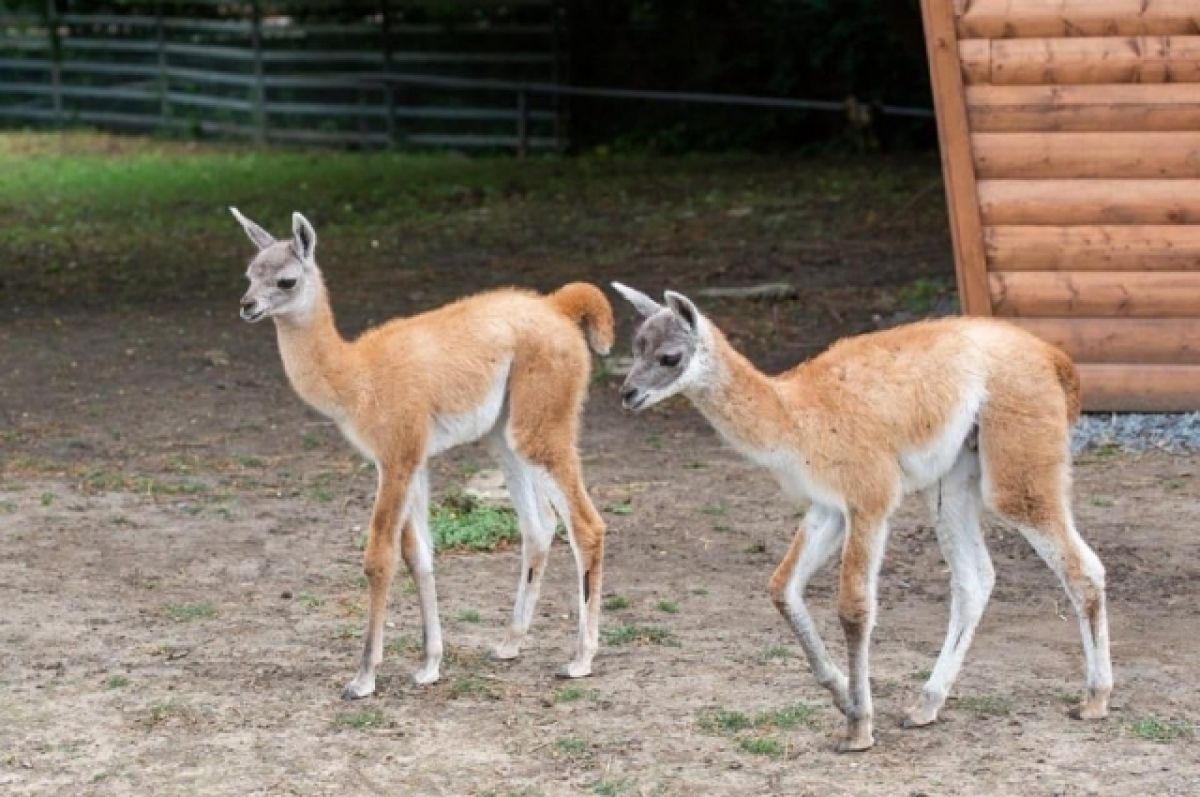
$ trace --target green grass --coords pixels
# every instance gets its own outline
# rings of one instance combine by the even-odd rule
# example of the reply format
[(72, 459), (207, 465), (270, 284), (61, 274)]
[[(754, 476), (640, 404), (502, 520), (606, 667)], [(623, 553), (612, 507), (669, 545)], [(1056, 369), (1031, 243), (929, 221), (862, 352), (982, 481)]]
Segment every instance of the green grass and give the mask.
[(169, 618), (177, 622), (187, 622), (214, 618), (217, 614), (215, 607), (208, 603), (182, 604), (169, 603), (164, 606), (164, 610)]
[(457, 618), (460, 622), (473, 623), (477, 623), (481, 622), (481, 616), (478, 610), (472, 609), (465, 609), (458, 613)]
[(616, 503), (604, 507), (605, 511), (617, 515), (627, 515), (632, 514), (633, 510), (632, 502), (628, 500)]
[(763, 660), (786, 659), (793, 657), (792, 649), (784, 645), (772, 645), (764, 650), (762, 656)]
[(437, 548), (452, 548), (479, 551), (492, 551), (519, 540), (519, 530), (515, 513), (508, 509), (486, 506), (465, 495), (452, 495), (433, 507), (431, 513), (431, 530)]
[(613, 595), (603, 599), (602, 608), (607, 611), (613, 611), (626, 609), (630, 606), (630, 602), (626, 597), (619, 595)]
[(128, 677), (120, 675), (115, 675), (106, 680), (105, 687), (110, 690), (123, 688), (129, 685), (130, 681)]
[(641, 644), (646, 644), (672, 646), (680, 645), (669, 630), (658, 626), (636, 625), (625, 625), (602, 629), (600, 636), (604, 644), (614, 646)]
[(593, 785), (592, 789), (593, 793), (602, 797), (615, 797), (624, 793), (629, 789), (629, 783), (623, 779), (614, 780), (610, 779), (604, 779)]
[(671, 614), (675, 614), (679, 611), (678, 606), (675, 602), (668, 600), (661, 600), (657, 603), (657, 607), (660, 611)]
[(313, 609), (318, 608), (324, 605), (325, 600), (319, 596), (309, 592), (301, 591), (297, 596), (297, 600), (304, 606), (309, 609)]
[(383, 727), (386, 723), (386, 718), (382, 710), (378, 709), (367, 709), (369, 710), (342, 712), (335, 717), (334, 724), (338, 727), (362, 731)]
[(753, 736), (744, 736), (737, 740), (739, 747), (747, 753), (772, 757), (778, 757), (783, 755), (785, 748), (783, 743), (776, 739)]
[(565, 687), (556, 691), (554, 698), (555, 704), (577, 702), (585, 698), (589, 694), (584, 690), (577, 687)]
[(572, 756), (576, 756), (586, 752), (588, 745), (584, 739), (574, 736), (564, 736), (555, 740), (554, 745), (555, 750), (564, 755)]
[(1188, 723), (1180, 721), (1165, 720), (1152, 716), (1147, 716), (1134, 721), (1130, 726), (1130, 732), (1138, 739), (1159, 743), (1168, 743), (1183, 738), (1190, 738), (1193, 734), (1193, 727)]
[(50, 492), (43, 492), (40, 497), (40, 501), (43, 507), (49, 507), (54, 501), (56, 497), (54, 493)]
[(989, 716), (993, 717), (1006, 716), (1011, 713), (1013, 706), (1013, 701), (1010, 697), (994, 695), (981, 695), (977, 696), (968, 696), (960, 697), (957, 701), (957, 706), (978, 716), (985, 717)]
[(484, 697), (491, 696), (492, 692), (489, 683), (476, 675), (465, 675), (457, 678), (451, 685), (450, 694), (456, 698), (472, 697), (477, 696)]
[(700, 509), (701, 513), (712, 516), (722, 516), (726, 514), (727, 510), (726, 506), (718, 502), (707, 504)]
[(801, 726), (813, 727), (815, 723), (815, 709), (803, 703), (797, 703), (784, 708), (765, 711), (753, 716), (740, 711), (719, 708), (701, 713), (698, 719), (699, 726), (704, 732), (732, 739), (743, 752), (770, 757), (781, 757), (787, 749), (785, 734)]

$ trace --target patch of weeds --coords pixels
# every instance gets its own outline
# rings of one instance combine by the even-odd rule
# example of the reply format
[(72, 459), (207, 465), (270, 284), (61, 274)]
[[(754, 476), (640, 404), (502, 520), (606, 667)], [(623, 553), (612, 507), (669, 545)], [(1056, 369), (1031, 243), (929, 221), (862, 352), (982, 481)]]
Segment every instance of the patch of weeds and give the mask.
[(601, 638), (605, 645), (616, 646), (638, 644), (649, 644), (671, 646), (680, 646), (668, 629), (656, 626), (626, 625), (613, 628), (609, 628), (601, 630)]
[(725, 516), (727, 509), (724, 504), (718, 502), (707, 504), (700, 509), (701, 513), (712, 516)]
[(1130, 732), (1136, 737), (1143, 740), (1159, 743), (1168, 743), (1184, 737), (1192, 737), (1193, 729), (1187, 722), (1166, 720), (1151, 716), (1138, 719), (1130, 725)]
[(906, 309), (918, 315), (923, 315), (932, 311), (939, 299), (947, 293), (949, 285), (943, 280), (924, 278), (919, 278), (908, 285), (901, 287), (897, 293), (897, 300)]
[(752, 554), (761, 554), (766, 553), (767, 549), (766, 545), (763, 541), (759, 541), (746, 546), (743, 550), (745, 553)]
[(363, 633), (363, 629), (357, 625), (351, 625), (347, 624), (340, 627), (334, 634), (334, 638), (338, 640), (358, 639), (362, 637)]
[(336, 716), (334, 722), (338, 727), (362, 731), (383, 727), (387, 721), (381, 709), (370, 709), (365, 711), (342, 712)]
[(932, 669), (925, 668), (913, 672), (912, 679), (919, 682), (926, 682), (932, 675)]
[(211, 619), (215, 617), (217, 613), (215, 607), (208, 603), (184, 604), (169, 603), (164, 606), (164, 610), (169, 618), (177, 622), (190, 622), (190, 621)]
[(460, 622), (475, 623), (479, 623), (481, 620), (481, 616), (478, 610), (472, 609), (465, 609), (458, 613), (457, 618)]
[(307, 497), (311, 500), (322, 503), (328, 503), (333, 501), (334, 497), (332, 490), (325, 486), (321, 485), (313, 485), (307, 491)]
[(789, 647), (782, 645), (772, 645), (765, 649), (762, 655), (763, 660), (786, 659), (791, 658), (793, 654)]
[(684, 463), (684, 467), (688, 469), (697, 470), (706, 468), (706, 463), (700, 460), (690, 460)]
[(752, 727), (752, 720), (743, 712), (717, 709), (712, 711), (702, 713), (699, 722), (701, 729), (707, 732), (725, 735), (734, 734)]
[(630, 607), (630, 602), (626, 597), (619, 595), (613, 595), (604, 599), (602, 606), (603, 610), (610, 611), (622, 610)]
[(737, 743), (742, 750), (748, 753), (772, 757), (778, 757), (783, 755), (785, 749), (783, 743), (773, 738), (753, 736), (738, 737)]
[(8, 500), (0, 501), (0, 514), (8, 514), (15, 513), (17, 509), (16, 503)]
[(691, 591), (693, 595), (700, 596), (705, 596), (709, 595), (709, 590), (705, 588), (695, 588)]
[(1090, 505), (1100, 508), (1111, 508), (1116, 506), (1117, 500), (1113, 497), (1102, 495), (1095, 495), (1089, 498)]
[(1077, 692), (1063, 689), (1053, 691), (1053, 697), (1058, 701), (1069, 705), (1073, 705), (1079, 702), (1080, 696)]
[(671, 614), (675, 614), (679, 611), (678, 606), (675, 602), (668, 600), (660, 600), (657, 605), (657, 607), (660, 611)]
[(394, 655), (409, 655), (416, 654), (421, 652), (421, 645), (415, 637), (407, 634), (399, 637), (389, 642), (385, 646), (385, 651)]
[(594, 794), (604, 797), (615, 797), (626, 792), (629, 787), (628, 781), (624, 779), (618, 779), (614, 780), (607, 779), (599, 781), (593, 785), (592, 790)]
[(725, 533), (733, 530), (733, 528), (730, 524), (722, 522), (714, 522), (712, 526), (713, 531)]
[(565, 687), (560, 689), (555, 693), (554, 700), (555, 704), (576, 702), (585, 698), (587, 694), (583, 689), (576, 687)]
[(311, 451), (321, 447), (321, 442), (315, 435), (309, 434), (305, 434), (302, 439), (302, 446), (305, 451)]
[(148, 708), (145, 720), (146, 724), (152, 728), (174, 719), (186, 721), (194, 718), (194, 713), (191, 708), (175, 700), (169, 700), (154, 703)]
[(40, 502), (43, 507), (48, 507), (52, 505), (56, 497), (54, 493), (50, 492), (43, 492), (40, 497)]
[(491, 689), (488, 683), (480, 677), (473, 675), (465, 675), (456, 679), (450, 687), (451, 697), (458, 698), (474, 696), (485, 697), (491, 696)]
[(244, 468), (252, 468), (259, 469), (265, 467), (265, 461), (258, 457), (252, 456), (243, 456), (238, 458), (239, 464)]
[(128, 677), (121, 675), (113, 675), (105, 683), (106, 688), (111, 690), (116, 689), (123, 688), (129, 685), (130, 681)]
[(756, 716), (754, 721), (755, 727), (771, 727), (784, 730), (792, 729), (802, 725), (812, 725), (815, 713), (813, 708), (803, 703), (797, 703), (785, 708), (764, 712)]
[(302, 591), (297, 596), (297, 600), (304, 606), (309, 609), (314, 609), (323, 606), (325, 602), (324, 598), (309, 592)]
[(633, 509), (631, 500), (626, 500), (621, 502), (615, 503), (604, 507), (605, 511), (615, 515), (628, 515), (632, 513)]
[(479, 551), (491, 551), (516, 541), (519, 537), (516, 514), (510, 509), (484, 506), (471, 496), (460, 494), (446, 497), (441, 503), (434, 506), (431, 513), (431, 531), (437, 548), (456, 548)]
[(555, 740), (554, 747), (557, 752), (564, 755), (573, 756), (581, 755), (586, 751), (588, 746), (586, 741), (581, 738), (573, 736), (564, 736)]
[(1007, 697), (994, 695), (983, 695), (981, 696), (966, 696), (959, 698), (957, 702), (959, 706), (981, 717), (992, 716), (1006, 716), (1011, 713), (1013, 705), (1012, 699)]

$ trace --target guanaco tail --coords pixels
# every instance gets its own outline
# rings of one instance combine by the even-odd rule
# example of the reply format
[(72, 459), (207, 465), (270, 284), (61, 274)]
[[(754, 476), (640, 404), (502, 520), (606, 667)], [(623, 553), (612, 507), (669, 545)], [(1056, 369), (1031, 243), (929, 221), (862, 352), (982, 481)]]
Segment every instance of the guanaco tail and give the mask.
[(597, 648), (605, 526), (588, 497), (576, 448), (580, 414), (589, 380), (590, 358), (580, 321), (594, 350), (606, 354), (613, 339), (612, 309), (600, 289), (574, 282), (547, 296), (514, 289), (488, 291), (413, 317), (392, 320), (349, 342), (339, 334), (315, 254), (317, 237), (309, 221), (294, 213), (292, 238), (278, 241), (235, 209), (230, 209), (258, 250), (246, 273), (251, 285), (241, 301), (241, 316), (250, 322), (273, 318), (285, 373), (300, 398), (335, 422), (347, 439), (377, 467), (378, 486), (364, 559), (370, 594), (361, 665), (342, 696), (361, 699), (375, 691), (377, 669), (382, 660), (384, 617), (399, 550), (416, 584), (424, 635), (424, 663), (412, 678), (421, 685), (439, 680), (443, 645), (433, 573), (433, 550), (428, 517), (430, 493), (428, 463), (432, 456), (463, 443), (485, 439), (501, 465), (520, 525), (522, 564), (511, 623), (492, 655), (500, 659), (515, 658), (531, 624), (558, 516), (565, 525), (578, 572), (578, 650), (562, 672), (570, 678), (589, 675)]
[[(623, 404), (639, 411), (678, 393), (685, 395), (736, 450), (774, 475), (789, 498), (809, 507), (791, 545), (769, 582), (769, 595), (798, 637), (812, 670), (848, 721), (840, 750), (863, 750), (873, 746), (873, 707), (868, 675), (869, 641), (876, 615), (876, 586), (887, 535), (887, 520), (904, 494), (921, 491), (928, 501), (940, 547), (951, 571), (950, 619), (946, 640), (917, 701), (907, 712), (907, 727), (934, 723), (961, 666), (993, 586), (994, 572), (979, 524), (984, 507), (1015, 525), (1060, 579), (1079, 618), (1086, 669), (1086, 693), (1071, 715), (1089, 719), (1106, 717), (1112, 685), (1103, 564), (1076, 531), (1070, 506), (1070, 430), (1081, 409), (1077, 372), (1066, 354), (1014, 326), (990, 319), (956, 318), (922, 322), (839, 341), (822, 354), (774, 378), (759, 372), (685, 296), (667, 291), (664, 306), (637, 290), (613, 283), (644, 318), (634, 338), (634, 362), (622, 389)], [(804, 601), (805, 586), (814, 573), (839, 550), (841, 559), (837, 608), (848, 650), (848, 678), (831, 660)]]

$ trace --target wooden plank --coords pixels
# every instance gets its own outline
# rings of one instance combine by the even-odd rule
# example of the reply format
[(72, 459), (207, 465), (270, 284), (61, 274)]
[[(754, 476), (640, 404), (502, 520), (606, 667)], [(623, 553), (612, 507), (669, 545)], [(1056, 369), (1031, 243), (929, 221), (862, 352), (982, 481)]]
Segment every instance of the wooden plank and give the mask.
[(1200, 410), (1200, 366), (1192, 365), (1080, 364), (1078, 367), (1081, 379), (1084, 410), (1097, 411), (1181, 412)]
[(966, 93), (972, 131), (980, 132), (1063, 131), (1149, 131), (1200, 130), (1200, 83), (1186, 84), (1123, 84), (1064, 86), (967, 86)]
[(1139, 132), (976, 133), (971, 136), (977, 176), (984, 178), (1015, 178), (1200, 177), (1200, 132)]
[(988, 179), (978, 181), (978, 193), (983, 222), (988, 225), (1200, 224), (1200, 179), (1088, 179), (1002, 180)]
[(1200, 82), (1200, 36), (1137, 36), (1131, 37), (1105, 37), (963, 40), (959, 47), (964, 78), (970, 84), (1017, 85)]
[(1200, 8), (1194, 0), (973, 0), (958, 19), (958, 35), (962, 38), (1002, 38), (1137, 35), (1183, 35), (1200, 33)]
[(984, 228), (984, 240), (989, 269), (997, 271), (1088, 270), (1122, 271), (1200, 270), (1200, 227), (1184, 225), (1131, 225), (1127, 226), (996, 226)]
[(921, 5), (935, 107), (957, 281), (963, 311), (968, 314), (991, 315), (991, 307), (986, 279), (986, 262), (983, 250), (982, 227), (977, 199), (976, 180), (970, 146), (969, 131), (954, 23), (954, 11), (950, 0), (921, 0)]
[(994, 311), (999, 316), (1045, 317), (1050, 316), (1137, 317), (1194, 317), (1200, 325), (1200, 272), (992, 272), (988, 277)]
[(1115, 363), (1127, 362), (1179, 364), (1200, 364), (1200, 318), (1151, 319), (1147, 318), (1059, 318), (1010, 318), (1011, 322), (1066, 351), (1076, 362)]

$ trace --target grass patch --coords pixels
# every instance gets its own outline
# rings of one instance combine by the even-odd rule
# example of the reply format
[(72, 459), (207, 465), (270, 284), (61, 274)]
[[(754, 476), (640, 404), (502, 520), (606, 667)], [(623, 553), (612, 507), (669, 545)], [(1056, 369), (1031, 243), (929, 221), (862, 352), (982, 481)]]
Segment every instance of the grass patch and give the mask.
[(1011, 713), (1013, 705), (1012, 698), (994, 695), (983, 695), (981, 696), (966, 696), (959, 698), (957, 702), (958, 706), (980, 717), (992, 716), (994, 717), (1007, 716)]
[(431, 529), (435, 544), (439, 548), (454, 548), (478, 551), (492, 551), (519, 540), (519, 533), (516, 514), (510, 509), (485, 506), (466, 494), (450, 495), (431, 509)]
[(177, 622), (188, 622), (215, 618), (217, 614), (215, 607), (208, 603), (182, 604), (169, 603), (164, 606), (164, 610), (169, 618)]
[(580, 755), (587, 751), (588, 746), (587, 742), (582, 738), (574, 736), (565, 736), (555, 740), (554, 747), (557, 752), (563, 755), (574, 756)]
[(492, 695), (491, 688), (487, 681), (475, 675), (466, 675), (458, 678), (452, 683), (450, 691), (453, 698), (475, 697), (488, 697)]
[(555, 704), (577, 702), (587, 697), (588, 693), (583, 689), (576, 687), (566, 687), (560, 689), (555, 693), (554, 700)]
[(339, 713), (335, 718), (334, 722), (336, 726), (343, 728), (362, 731), (383, 727), (387, 721), (381, 709), (369, 709), (369, 710), (346, 712)]
[(784, 645), (771, 645), (763, 651), (762, 658), (765, 660), (785, 659), (792, 658), (793, 654), (791, 649)]
[(738, 746), (747, 753), (772, 757), (782, 756), (785, 748), (783, 743), (776, 739), (753, 736), (744, 736), (737, 740)]
[(680, 646), (668, 629), (656, 626), (636, 625), (626, 625), (613, 628), (602, 629), (600, 636), (604, 644), (614, 646), (641, 644), (673, 646)]
[(1153, 716), (1149, 716), (1138, 719), (1130, 725), (1130, 731), (1137, 739), (1159, 743), (1167, 743), (1193, 735), (1193, 729), (1189, 723), (1178, 721), (1164, 720)]
[(1093, 506), (1099, 508), (1112, 508), (1116, 506), (1117, 500), (1113, 497), (1102, 495), (1095, 495), (1089, 498), (1089, 503)]
[(302, 591), (297, 595), (297, 599), (305, 608), (312, 609), (318, 608), (324, 605), (325, 600), (319, 596), (309, 592)]
[(615, 503), (604, 507), (605, 511), (617, 515), (630, 515), (633, 511), (632, 503), (629, 499), (621, 502)]
[(613, 595), (603, 600), (602, 608), (607, 611), (613, 611), (626, 609), (630, 606), (630, 602), (626, 597), (619, 595)]
[(170, 700), (157, 702), (151, 705), (146, 713), (145, 722), (151, 728), (167, 723), (173, 720), (190, 721), (195, 717), (194, 711), (188, 706), (176, 700)]
[(473, 623), (477, 623), (481, 622), (481, 616), (478, 610), (472, 609), (465, 609), (458, 613), (457, 618), (460, 622)]
[(815, 710), (802, 702), (784, 708), (761, 712), (753, 717), (739, 711), (720, 709), (702, 712), (697, 722), (703, 731), (732, 739), (743, 752), (770, 757), (783, 756), (787, 748), (784, 733), (801, 726), (812, 727), (815, 722)]
[(111, 690), (123, 688), (129, 685), (130, 681), (128, 677), (121, 675), (113, 675), (104, 683), (107, 689)]
[(48, 507), (52, 505), (56, 497), (54, 493), (50, 492), (43, 492), (40, 497), (40, 502), (43, 507)]
[(615, 797), (626, 792), (629, 787), (628, 781), (622, 779), (614, 780), (607, 779), (596, 782), (592, 788), (593, 793), (602, 797)]
[(678, 606), (675, 602), (668, 600), (660, 600), (657, 604), (657, 608), (661, 611), (670, 614), (675, 614), (679, 611)]
[(724, 516), (727, 512), (726, 506), (720, 503), (710, 503), (712, 504), (707, 504), (700, 509), (701, 513), (712, 516)]

